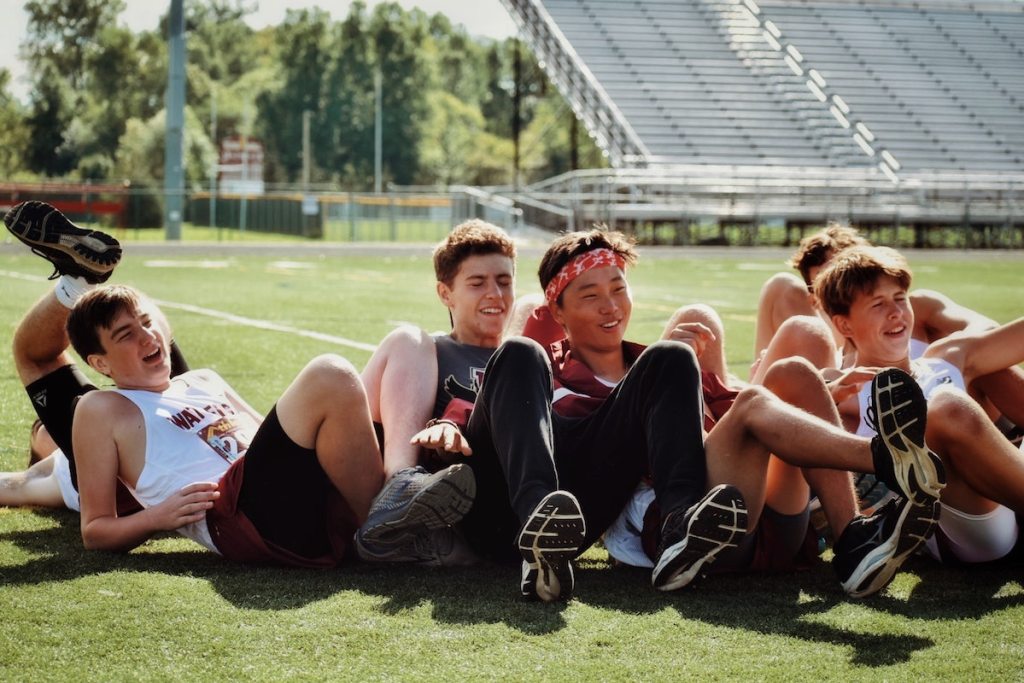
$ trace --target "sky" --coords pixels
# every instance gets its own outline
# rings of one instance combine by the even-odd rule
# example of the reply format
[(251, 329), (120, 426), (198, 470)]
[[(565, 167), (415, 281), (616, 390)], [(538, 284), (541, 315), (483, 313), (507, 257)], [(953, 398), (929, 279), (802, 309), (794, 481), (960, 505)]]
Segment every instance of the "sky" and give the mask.
[[(452, 23), (464, 25), (471, 35), (500, 39), (515, 35), (516, 28), (507, 11), (499, 0), (397, 0), (398, 4), (408, 9), (418, 7), (429, 14), (441, 12), (448, 16)], [(0, 14), (5, 26), (4, 39), (0, 40), (0, 68), (7, 68), (12, 74), (11, 92), (23, 102), (27, 101), (29, 84), (25, 80), (25, 69), (18, 56), (19, 47), (26, 34), (26, 16), (23, 10), (24, 0), (0, 0)], [(298, 9), (318, 6), (330, 12), (333, 18), (340, 20), (347, 15), (352, 0), (256, 0), (257, 11), (247, 17), (247, 22), (255, 29), (278, 24), (284, 19), (286, 9)], [(155, 29), (162, 14), (166, 13), (169, 0), (126, 0), (127, 9), (121, 15), (120, 21), (135, 31)], [(371, 9), (383, 0), (366, 0), (367, 7)], [(197, 2), (202, 0), (184, 0), (188, 2)]]

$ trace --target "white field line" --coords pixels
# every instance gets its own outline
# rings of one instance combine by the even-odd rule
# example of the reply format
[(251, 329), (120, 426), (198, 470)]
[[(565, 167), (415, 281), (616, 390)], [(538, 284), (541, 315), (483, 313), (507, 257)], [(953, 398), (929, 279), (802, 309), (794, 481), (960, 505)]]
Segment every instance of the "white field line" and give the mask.
[[(250, 318), (190, 304), (153, 299), (161, 307), (180, 310), (217, 319), (244, 326), (260, 329), (285, 333), (369, 352), (375, 351), (377, 346), (352, 340), (342, 337), (280, 324), (264, 320)], [(0, 276), (34, 282), (46, 282), (48, 278), (11, 271), (0, 270)]]

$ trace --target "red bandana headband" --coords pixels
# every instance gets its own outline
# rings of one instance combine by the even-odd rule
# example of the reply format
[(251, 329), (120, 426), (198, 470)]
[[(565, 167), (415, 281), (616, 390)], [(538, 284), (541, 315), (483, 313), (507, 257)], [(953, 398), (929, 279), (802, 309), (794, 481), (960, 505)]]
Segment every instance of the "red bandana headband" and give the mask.
[(625, 260), (611, 249), (601, 248), (582, 253), (568, 262), (549, 283), (545, 289), (546, 300), (550, 303), (555, 302), (567, 286), (574, 280), (585, 272), (596, 268), (612, 266), (625, 270)]

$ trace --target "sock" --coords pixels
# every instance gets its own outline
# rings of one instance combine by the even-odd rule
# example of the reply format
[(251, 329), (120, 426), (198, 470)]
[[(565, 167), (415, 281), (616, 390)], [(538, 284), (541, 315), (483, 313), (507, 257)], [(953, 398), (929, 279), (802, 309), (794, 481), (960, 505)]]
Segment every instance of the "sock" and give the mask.
[(57, 280), (54, 292), (58, 300), (62, 304), (69, 309), (73, 308), (78, 299), (96, 286), (89, 283), (83, 278), (64, 274)]

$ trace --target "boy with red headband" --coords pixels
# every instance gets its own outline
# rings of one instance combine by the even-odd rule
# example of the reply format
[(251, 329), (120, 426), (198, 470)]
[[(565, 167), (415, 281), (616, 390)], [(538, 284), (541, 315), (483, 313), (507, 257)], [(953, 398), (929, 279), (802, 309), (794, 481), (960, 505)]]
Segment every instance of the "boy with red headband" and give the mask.
[[(851, 593), (873, 592), (886, 583), (902, 561), (929, 532), (942, 472), (921, 443), (902, 453), (884, 440), (853, 439), (839, 428), (832, 408), (832, 425), (789, 406), (760, 387), (745, 389), (708, 439), (706, 459), (700, 371), (691, 348), (676, 341), (659, 342), (646, 349), (623, 340), (632, 304), (623, 268), (635, 261), (635, 251), (619, 234), (593, 231), (559, 237), (541, 260), (540, 275), (553, 319), (566, 330), (567, 338), (545, 350), (531, 340), (509, 339), (490, 360), (480, 395), (465, 430), (470, 465), (476, 476), (479, 494), (461, 526), (478, 552), (494, 557), (507, 556), (515, 543), (523, 562), (522, 595), (547, 600), (569, 598), (575, 582), (570, 560), (596, 540), (618, 515), (642, 478), (649, 475), (665, 515), (661, 547), (651, 580), (660, 591), (685, 587), (722, 552), (739, 545), (748, 528), (748, 508), (756, 521), (764, 505), (766, 468), (771, 451), (785, 456), (795, 465), (876, 470), (909, 499), (889, 520), (849, 525), (868, 530), (879, 539), (861, 538), (844, 558), (850, 566), (847, 581)], [(830, 406), (827, 390), (814, 369), (796, 362), (788, 371), (791, 377), (802, 376), (803, 391), (817, 391), (818, 405)], [(434, 448), (453, 442), (454, 424), (438, 424), (418, 434), (417, 443)], [(910, 395), (900, 420), (921, 420), (919, 397)]]

